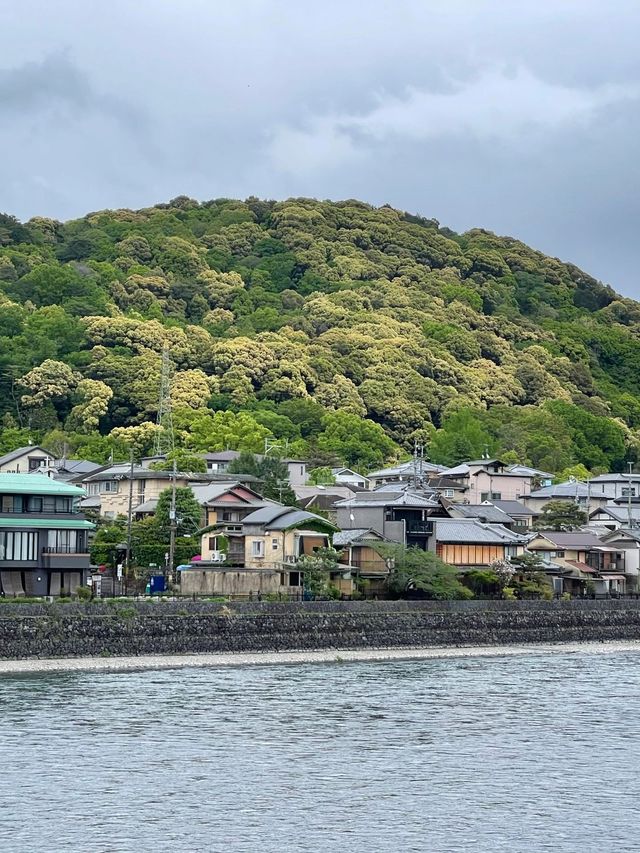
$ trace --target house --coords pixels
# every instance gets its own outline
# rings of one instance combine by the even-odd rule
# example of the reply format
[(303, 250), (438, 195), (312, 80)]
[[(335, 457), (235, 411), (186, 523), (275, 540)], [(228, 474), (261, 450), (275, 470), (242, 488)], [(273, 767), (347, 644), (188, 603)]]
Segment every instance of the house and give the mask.
[(525, 533), (532, 527), (534, 519), (539, 515), (539, 512), (528, 507), (521, 501), (509, 501), (497, 500), (492, 502), (493, 505), (504, 512), (513, 519), (513, 524), (511, 528), (514, 532)]
[[(217, 521), (202, 530), (202, 559), (181, 568), (181, 591), (185, 594), (202, 594), (247, 596), (279, 593), (302, 595), (303, 577), (296, 564), (302, 555), (311, 555), (318, 548), (329, 546), (336, 528), (324, 518), (299, 509), (271, 503), (254, 509), (238, 522)], [(340, 588), (344, 579), (351, 590), (351, 575), (349, 567), (339, 566), (331, 580)]]
[(340, 501), (335, 504), (337, 512), (337, 526), (343, 530), (358, 529), (367, 529), (372, 530), (390, 541), (427, 550), (433, 533), (432, 514), (444, 515), (442, 508), (434, 493), (417, 492), (407, 487), (403, 488), (390, 484), (378, 490), (357, 493), (352, 498)]
[[(144, 465), (125, 463), (115, 463), (83, 476), (80, 481), (86, 492), (87, 496), (82, 505), (84, 510), (93, 509), (106, 518), (114, 518), (128, 515), (130, 487), (128, 482), (133, 481), (132, 498), (132, 512), (138, 517), (154, 513), (160, 493), (170, 487), (173, 475), (171, 471), (160, 471)], [(177, 487), (184, 487), (196, 482), (209, 481), (207, 475), (178, 472), (175, 479)]]
[(532, 490), (552, 485), (554, 474), (540, 470), (526, 465), (515, 464), (507, 467), (507, 472), (531, 478), (531, 482)]
[(297, 486), (293, 488), (296, 498), (296, 505), (301, 508), (313, 512), (320, 513), (334, 523), (337, 523), (337, 511), (335, 505), (338, 501), (349, 499), (358, 491), (367, 491), (354, 485), (344, 485)]
[(442, 477), (455, 480), (466, 487), (466, 500), (472, 504), (478, 504), (486, 501), (505, 500), (519, 500), (532, 491), (533, 475), (524, 473), (513, 473), (498, 459), (485, 458), (466, 462), (442, 472)]
[(30, 445), (25, 447), (19, 448), (0, 457), (0, 473), (30, 473), (36, 471), (49, 471), (53, 466), (55, 458), (53, 454), (39, 446)]
[(487, 566), (495, 560), (501, 560), (522, 554), (528, 538), (513, 532), (500, 524), (486, 524), (474, 518), (438, 518), (434, 520), (435, 536), (435, 553), (447, 563), (462, 569), (466, 569)]
[(588, 482), (591, 490), (591, 495), (606, 494), (612, 500), (623, 498), (627, 499), (628, 497), (635, 498), (640, 496), (640, 474), (624, 474), (618, 473), (612, 474), (608, 473), (591, 478)]
[(73, 594), (79, 586), (86, 583), (89, 570), (88, 534), (94, 527), (79, 511), (80, 501), (84, 494), (83, 490), (70, 484), (56, 481), (43, 474), (16, 474), (0, 473), (0, 585), (4, 596), (52, 596)]
[(568, 592), (573, 595), (585, 595), (590, 589), (597, 594), (618, 594), (626, 592), (625, 556), (623, 551), (604, 542), (593, 532), (576, 531), (570, 532), (540, 531), (527, 545), (528, 550), (546, 560), (551, 560), (564, 568), (562, 592)]
[(355, 486), (360, 489), (370, 489), (374, 486), (369, 478), (356, 472), (351, 469), (342, 467), (336, 467), (331, 469), (332, 474), (337, 485)]
[[(218, 474), (227, 472), (231, 462), (237, 460), (241, 455), (240, 451), (230, 450), (223, 451), (198, 454), (205, 460), (207, 467), (207, 471)], [(288, 471), (288, 481), (290, 486), (303, 485), (307, 482), (307, 475), (306, 462), (299, 459), (285, 458), (281, 460), (286, 466)], [(265, 458), (260, 454), (254, 454), (259, 461)]]
[(410, 483), (417, 484), (425, 481), (430, 476), (439, 474), (444, 467), (428, 462), (422, 459), (416, 460), (412, 459), (393, 466), (376, 471), (370, 472), (367, 476), (374, 489), (387, 484), (406, 484)]
[(363, 588), (367, 598), (386, 594), (386, 582), (390, 569), (390, 561), (386, 559), (376, 550), (376, 546), (385, 542), (385, 538), (372, 529), (351, 529), (333, 533), (333, 547), (341, 553), (341, 561), (348, 565), (355, 580), (356, 588)]
[(459, 503), (465, 501), (468, 487), (465, 482), (442, 476), (432, 476), (427, 479), (427, 487), (438, 495), (448, 500), (454, 501)]
[(640, 589), (640, 528), (621, 528), (603, 533), (600, 538), (604, 545), (614, 548), (619, 552), (624, 552), (624, 572), (626, 580), (626, 592), (638, 593)]
[(598, 507), (589, 514), (588, 526), (597, 531), (602, 530), (616, 530), (620, 528), (624, 528), (635, 527), (640, 528), (640, 505), (633, 503), (630, 507), (625, 504), (615, 504)]
[(600, 506), (604, 506), (613, 498), (613, 494), (609, 492), (598, 492), (594, 493), (589, 485), (576, 480), (572, 479), (563, 482), (540, 488), (523, 497), (523, 501), (528, 508), (541, 512), (550, 501), (573, 501), (584, 511), (588, 513), (593, 509)]
[[(256, 510), (268, 506), (281, 506), (274, 502), (264, 498), (257, 492), (240, 482), (230, 483), (207, 483), (195, 484), (191, 486), (194, 495), (203, 508), (203, 517), (204, 527), (208, 534), (202, 534), (201, 545), (201, 558), (206, 561), (220, 561), (219, 553), (225, 553), (225, 560), (231, 564), (243, 566), (245, 562), (244, 534), (242, 524), (245, 518)], [(219, 539), (222, 534), (225, 538), (225, 549), (219, 548)]]

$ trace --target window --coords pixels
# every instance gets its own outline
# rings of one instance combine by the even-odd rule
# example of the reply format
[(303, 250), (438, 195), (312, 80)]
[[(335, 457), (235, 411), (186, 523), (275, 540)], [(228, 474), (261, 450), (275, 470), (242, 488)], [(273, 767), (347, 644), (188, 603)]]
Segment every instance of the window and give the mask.
[(622, 487), (621, 491), (621, 495), (624, 497), (630, 497), (628, 496), (635, 497), (636, 495), (636, 491), (635, 487)]
[(208, 544), (209, 550), (213, 551), (218, 550), (217, 547), (217, 541), (216, 537), (209, 537)]
[(47, 549), (53, 553), (84, 553), (86, 549), (85, 535), (83, 531), (69, 530), (49, 530), (47, 538)]
[(99, 489), (100, 483), (89, 483), (86, 488), (88, 496), (94, 496), (99, 494)]
[(117, 493), (119, 489), (119, 485), (117, 481), (113, 480), (109, 481), (103, 481), (100, 485), (100, 491), (105, 492)]
[(221, 516), (222, 514), (222, 521), (229, 522), (237, 522), (239, 519), (238, 513), (231, 511), (222, 511)]
[(301, 580), (301, 573), (296, 571), (294, 572), (289, 572), (289, 586), (293, 586), (298, 587), (302, 585)]
[(29, 457), (28, 462), (29, 471), (33, 471), (46, 466), (47, 462), (46, 458), (42, 457)]
[(505, 551), (504, 549), (505, 557), (509, 558), (517, 556), (517, 546), (505, 546)]
[(264, 557), (264, 541), (260, 540), (252, 541), (252, 557)]
[(46, 513), (64, 513), (71, 512), (71, 503), (69, 498), (48, 496), (42, 499), (42, 511)]
[(300, 475), (303, 476), (304, 476), (304, 465), (301, 465), (300, 468)]
[(272, 538), (272, 550), (274, 551), (278, 550), (279, 544), (279, 542), (277, 538)]
[(37, 545), (36, 533), (32, 532), (17, 532), (7, 531), (0, 534), (0, 560), (33, 561), (37, 560), (36, 551), (36, 543)]
[(42, 512), (43, 506), (43, 501), (42, 497), (31, 496), (28, 498), (27, 509), (30, 512)]
[(443, 492), (443, 496), (449, 498), (450, 498), (454, 497), (454, 493), (455, 494), (453, 489), (444, 489)]
[(2, 498), (1, 508), (3, 513), (18, 513), (22, 512), (22, 498), (19, 496), (4, 495)]

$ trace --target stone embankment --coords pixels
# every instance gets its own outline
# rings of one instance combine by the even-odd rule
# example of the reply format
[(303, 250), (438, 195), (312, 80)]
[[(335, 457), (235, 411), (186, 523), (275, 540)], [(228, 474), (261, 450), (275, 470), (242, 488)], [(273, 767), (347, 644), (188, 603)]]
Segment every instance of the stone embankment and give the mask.
[(0, 659), (223, 653), (254, 653), (302, 650), (417, 648), (624, 640), (640, 640), (640, 600), (599, 601), (524, 601), (417, 602), (397, 601), (277, 603), (263, 602), (225, 604), (203, 601), (141, 601), (115, 600), (106, 602), (54, 604), (5, 604), (0, 607)]

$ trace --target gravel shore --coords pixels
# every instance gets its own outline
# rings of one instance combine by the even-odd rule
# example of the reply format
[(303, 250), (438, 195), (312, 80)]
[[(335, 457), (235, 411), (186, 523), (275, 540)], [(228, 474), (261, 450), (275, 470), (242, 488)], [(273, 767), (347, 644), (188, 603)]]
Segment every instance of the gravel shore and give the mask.
[(173, 668), (322, 663), (339, 662), (413, 660), (444, 658), (482, 657), (542, 654), (551, 652), (572, 653), (616, 653), (640, 650), (640, 641), (614, 641), (606, 643), (596, 642), (507, 646), (407, 648), (397, 649), (329, 650), (289, 652), (173, 655), (83, 658), (0, 660), (0, 675), (28, 673), (81, 671), (124, 671)]

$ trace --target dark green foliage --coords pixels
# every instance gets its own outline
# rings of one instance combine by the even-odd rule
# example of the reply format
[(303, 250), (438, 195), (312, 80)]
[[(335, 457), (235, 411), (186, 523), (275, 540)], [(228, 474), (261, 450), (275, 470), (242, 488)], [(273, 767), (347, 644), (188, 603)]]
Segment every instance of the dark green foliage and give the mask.
[(457, 569), (445, 563), (433, 553), (415, 548), (405, 548), (401, 546), (386, 545), (377, 547), (386, 558), (394, 561), (388, 580), (389, 591), (398, 598), (417, 597), (433, 599), (465, 599), (474, 597), (472, 591), (462, 583)]
[(579, 508), (575, 502), (568, 500), (552, 500), (544, 507), (543, 511), (536, 521), (536, 528), (542, 531), (546, 530), (557, 531), (571, 531), (579, 528), (587, 523), (587, 514)]

